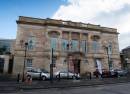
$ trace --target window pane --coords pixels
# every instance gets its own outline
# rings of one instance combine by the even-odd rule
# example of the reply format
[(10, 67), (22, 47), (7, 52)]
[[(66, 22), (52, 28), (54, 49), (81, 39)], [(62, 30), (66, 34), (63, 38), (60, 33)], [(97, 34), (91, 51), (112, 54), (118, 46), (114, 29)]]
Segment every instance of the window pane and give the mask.
[(27, 59), (26, 62), (26, 67), (32, 67), (32, 59)]
[(74, 51), (78, 51), (79, 49), (79, 44), (78, 40), (73, 40), (71, 41), (72, 47), (73, 52)]
[(58, 44), (57, 39), (58, 38), (51, 38), (51, 49), (52, 47), (55, 51), (57, 48), (57, 44), (58, 46), (57, 42)]
[(109, 43), (108, 50), (108, 54), (112, 54), (112, 43)]
[(97, 41), (93, 41), (93, 44), (92, 45), (94, 53), (97, 53), (100, 49), (100, 45)]
[(68, 51), (68, 47), (67, 47), (69, 42), (67, 41), (69, 40), (62, 39), (62, 50), (66, 51), (67, 49)]
[(35, 37), (34, 36), (30, 36), (28, 40), (28, 50), (32, 50), (34, 48), (35, 44)]
[(83, 52), (87, 52), (87, 45), (86, 40), (82, 40), (80, 44), (81, 51)]

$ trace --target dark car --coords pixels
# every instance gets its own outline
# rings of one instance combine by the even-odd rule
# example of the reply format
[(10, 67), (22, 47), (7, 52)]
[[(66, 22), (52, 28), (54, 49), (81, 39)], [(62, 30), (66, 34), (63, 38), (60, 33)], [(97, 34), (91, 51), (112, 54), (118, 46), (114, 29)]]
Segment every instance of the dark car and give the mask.
[(128, 71), (127, 70), (119, 69), (115, 69), (114, 72), (119, 76), (127, 76), (128, 75)]
[(107, 78), (111, 77), (111, 72), (110, 71), (106, 69), (102, 69), (102, 76), (101, 74), (102, 78)]
[(113, 72), (115, 71), (110, 71), (106, 69), (102, 69), (102, 74), (98, 73), (100, 72), (98, 70), (94, 71), (93, 75), (94, 73), (94, 76), (99, 77), (100, 74), (101, 76), (103, 78), (108, 78), (113, 77), (117, 77), (117, 73)]

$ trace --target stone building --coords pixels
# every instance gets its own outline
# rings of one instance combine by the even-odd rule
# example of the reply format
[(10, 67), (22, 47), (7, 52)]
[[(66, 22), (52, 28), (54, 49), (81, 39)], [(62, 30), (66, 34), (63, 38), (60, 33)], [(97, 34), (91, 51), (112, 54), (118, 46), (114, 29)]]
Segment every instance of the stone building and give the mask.
[[(51, 51), (53, 47), (53, 49), (54, 57), (53, 55), (54, 65), (54, 71), (61, 70), (67, 70), (82, 74), (88, 72), (92, 72), (96, 70), (97, 69), (101, 70), (102, 69), (107, 69), (107, 70), (115, 68), (120, 68), (120, 59), (118, 41), (118, 34), (117, 30), (113, 28), (103, 27), (99, 25), (88, 24), (69, 21), (57, 20), (47, 18), (47, 19), (34, 18), (30, 17), (26, 17), (20, 16), (18, 20), (17, 21), (17, 34), (15, 47), (14, 56), (15, 54), (14, 61), (13, 71), (15, 74), (19, 72), (22, 73), (24, 65), (24, 60), (26, 60), (26, 62), (25, 67), (28, 68), (32, 67), (37, 68), (43, 68), (49, 71), (50, 70), (51, 56)], [(24, 43), (28, 43), (27, 47)], [(25, 54), (26, 52), (26, 56), (25, 58)], [(24, 50), (26, 49), (27, 51)]]
[(122, 68), (125, 69), (126, 69), (130, 70), (130, 46), (127, 47), (123, 49), (122, 50), (120, 55), (121, 59)]

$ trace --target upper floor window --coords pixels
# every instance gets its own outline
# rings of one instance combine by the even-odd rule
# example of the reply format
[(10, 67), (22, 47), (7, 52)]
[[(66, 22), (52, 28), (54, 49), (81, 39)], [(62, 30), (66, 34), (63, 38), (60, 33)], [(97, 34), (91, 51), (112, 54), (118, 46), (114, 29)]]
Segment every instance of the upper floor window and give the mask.
[(62, 50), (64, 50), (65, 51), (69, 49), (69, 46), (68, 48), (69, 44), (69, 41), (65, 39), (62, 39)]
[(71, 40), (72, 50), (75, 51), (79, 51), (79, 41), (77, 40)]
[(52, 31), (48, 33), (48, 34), (50, 38), (50, 44), (51, 48), (55, 49), (54, 50), (58, 49), (58, 39), (60, 35), (60, 33), (56, 31)]
[(110, 42), (108, 46), (108, 54), (112, 54), (112, 43)]
[(100, 49), (100, 43), (98, 42), (100, 38), (100, 36), (96, 35), (94, 35), (91, 37), (93, 41), (92, 44), (92, 48), (94, 52), (94, 53), (98, 53), (98, 52)]
[(95, 41), (93, 41), (92, 46), (94, 53), (96, 53), (100, 50), (100, 46), (99, 42)]
[(83, 50), (81, 51), (86, 53), (87, 51), (87, 41), (85, 40), (81, 40), (80, 45), (80, 49)]
[(52, 47), (54, 51), (55, 50), (58, 48), (58, 39), (56, 38), (51, 38), (51, 49)]
[(35, 37), (34, 36), (30, 36), (28, 39), (28, 50), (32, 50), (35, 46)]

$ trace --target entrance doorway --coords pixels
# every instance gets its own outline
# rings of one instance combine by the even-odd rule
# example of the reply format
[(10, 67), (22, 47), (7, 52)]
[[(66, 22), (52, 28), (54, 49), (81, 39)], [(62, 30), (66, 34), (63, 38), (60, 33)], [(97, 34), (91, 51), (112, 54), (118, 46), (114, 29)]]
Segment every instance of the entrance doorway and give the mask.
[(75, 73), (79, 74), (80, 72), (80, 64), (81, 60), (79, 59), (75, 59), (69, 58), (68, 66), (68, 70), (74, 73)]
[(74, 73), (79, 74), (80, 74), (80, 68), (81, 58), (84, 57), (84, 54), (83, 54), (79, 52), (75, 52), (68, 54), (68, 59), (69, 63), (68, 61), (69, 68), (68, 69)]
[(80, 61), (82, 60), (78, 59), (74, 59), (73, 61), (74, 69), (74, 73), (75, 73), (79, 74), (80, 72)]

